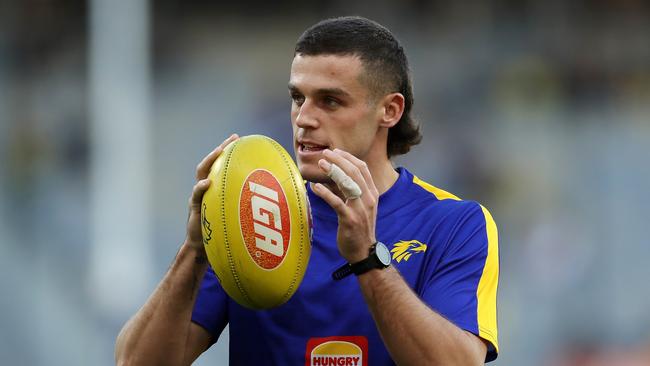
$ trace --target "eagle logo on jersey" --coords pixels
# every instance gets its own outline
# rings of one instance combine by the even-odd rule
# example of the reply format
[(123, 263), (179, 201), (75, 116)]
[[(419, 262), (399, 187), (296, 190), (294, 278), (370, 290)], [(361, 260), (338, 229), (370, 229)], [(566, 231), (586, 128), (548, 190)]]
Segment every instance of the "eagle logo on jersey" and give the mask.
[(407, 262), (413, 253), (424, 253), (427, 249), (427, 245), (417, 240), (409, 240), (407, 241), (400, 241), (394, 244), (391, 252), (393, 253), (392, 258), (399, 263), (403, 260)]

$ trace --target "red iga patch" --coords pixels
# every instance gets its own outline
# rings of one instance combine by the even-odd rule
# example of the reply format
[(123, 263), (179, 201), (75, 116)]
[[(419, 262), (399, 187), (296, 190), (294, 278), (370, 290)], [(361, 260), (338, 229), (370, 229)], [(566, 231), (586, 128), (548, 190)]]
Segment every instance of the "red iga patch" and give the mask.
[(368, 342), (366, 336), (333, 336), (331, 337), (310, 338), (307, 344), (305, 356), (305, 366), (368, 366)]
[(240, 196), (240, 225), (244, 241), (248, 252), (256, 264), (264, 269), (271, 270), (280, 265), (286, 255), (290, 240), (291, 224), (287, 199), (279, 182), (271, 173), (265, 170), (259, 169), (252, 172), (244, 182)]

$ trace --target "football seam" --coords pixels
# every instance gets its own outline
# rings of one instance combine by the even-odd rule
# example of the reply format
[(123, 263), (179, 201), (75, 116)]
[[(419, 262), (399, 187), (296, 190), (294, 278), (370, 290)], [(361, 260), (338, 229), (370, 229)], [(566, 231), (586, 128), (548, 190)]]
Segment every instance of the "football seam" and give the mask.
[[(299, 251), (296, 271), (293, 274), (291, 282), (287, 290), (279, 303), (281, 304), (285, 302), (291, 297), (297, 279), (296, 273), (301, 273), (301, 262), (303, 255), (303, 246), (299, 244)], [(296, 183), (289, 161), (287, 161), (284, 148), (275, 141), (271, 139), (268, 139), (272, 145), (280, 154), (285, 164), (285, 167), (289, 169), (291, 182), (294, 188), (295, 195), (299, 195), (300, 190)], [(295, 197), (299, 208), (300, 243), (303, 243), (304, 237), (304, 224), (303, 209), (301, 203), (300, 197)]]
[(226, 185), (226, 179), (230, 163), (230, 159), (238, 145), (236, 141), (231, 149), (225, 159), (223, 175), (222, 174), (221, 214), (225, 245), (230, 271), (240, 292), (249, 303), (253, 306), (257, 306), (256, 304), (248, 294), (244, 288), (236, 271), (230, 245), (228, 239), (226, 217), (225, 207)]

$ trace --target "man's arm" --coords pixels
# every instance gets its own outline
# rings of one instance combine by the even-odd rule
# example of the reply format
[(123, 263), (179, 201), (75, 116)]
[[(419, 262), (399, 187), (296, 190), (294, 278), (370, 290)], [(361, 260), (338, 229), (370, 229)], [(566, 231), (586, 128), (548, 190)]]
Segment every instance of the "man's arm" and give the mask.
[(191, 322), (191, 315), (199, 285), (207, 266), (205, 254), (185, 244), (183, 244), (171, 267), (159, 285), (141, 309), (128, 321), (119, 334), (116, 342), (115, 357), (118, 365), (174, 365), (189, 364), (210, 345), (211, 338), (209, 333), (199, 326)]
[(211, 335), (203, 328), (191, 322), (192, 313), (201, 281), (206, 271), (208, 264), (202, 240), (200, 207), (203, 195), (210, 185), (208, 174), (213, 163), (226, 146), (238, 136), (233, 135), (205, 157), (196, 169), (196, 182), (190, 199), (186, 238), (170, 268), (160, 283), (144, 305), (124, 326), (117, 338), (115, 352), (116, 363), (120, 365), (189, 365), (212, 343)]
[[(480, 338), (461, 329), (428, 307), (411, 289), (394, 268), (390, 267), (384, 270), (372, 270), (358, 277), (362, 291), (385, 345), (395, 362), (400, 365), (484, 365), (487, 348)], [(363, 195), (356, 199), (347, 199), (337, 196), (332, 189), (320, 183), (313, 186), (313, 191), (327, 202), (337, 213), (339, 220), (337, 242), (341, 255), (351, 263), (358, 262), (368, 256), (370, 246), (376, 242), (375, 233), (376, 216), (379, 194), (366, 164), (344, 150), (324, 151), (325, 160), (320, 160), (319, 165), (324, 172), (329, 172), (331, 163), (336, 164), (360, 186)]]
[(427, 306), (410, 288), (395, 268), (389, 267), (383, 270), (372, 270), (358, 276), (360, 286), (384, 343), (395, 362), (400, 365), (484, 365), (487, 348), (480, 338), (459, 328)]

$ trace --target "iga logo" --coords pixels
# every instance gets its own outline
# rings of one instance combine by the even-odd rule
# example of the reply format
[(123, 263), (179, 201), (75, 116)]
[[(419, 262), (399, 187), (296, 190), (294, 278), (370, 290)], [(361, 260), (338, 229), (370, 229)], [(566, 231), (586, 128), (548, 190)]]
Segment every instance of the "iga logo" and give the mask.
[(279, 266), (286, 255), (289, 244), (291, 225), (287, 200), (280, 184), (272, 174), (265, 170), (258, 169), (251, 173), (244, 182), (240, 197), (240, 227), (247, 250), (254, 262), (263, 269), (271, 270)]

